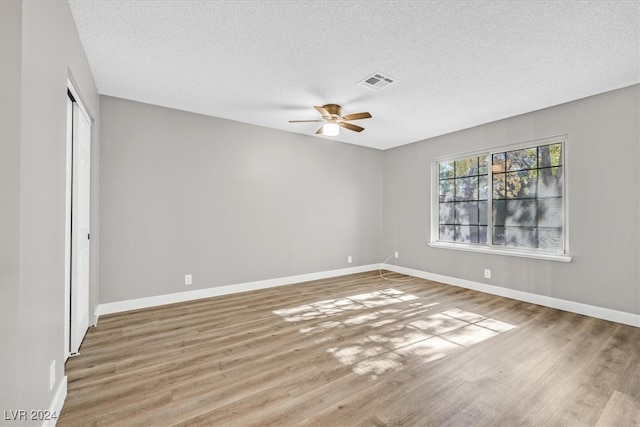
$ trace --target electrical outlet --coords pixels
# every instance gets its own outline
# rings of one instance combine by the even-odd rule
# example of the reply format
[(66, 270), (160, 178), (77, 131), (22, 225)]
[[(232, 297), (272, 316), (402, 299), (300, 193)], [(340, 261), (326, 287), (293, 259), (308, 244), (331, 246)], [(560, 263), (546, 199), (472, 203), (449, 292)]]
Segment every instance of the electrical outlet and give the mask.
[(55, 360), (53, 360), (50, 365), (50, 390), (53, 390), (55, 385), (56, 379), (55, 364)]
[(352, 257), (350, 254), (347, 259), (347, 261), (349, 264), (352, 263)]
[(491, 277), (491, 270), (489, 269), (484, 269), (484, 277), (490, 279)]
[(184, 279), (185, 285), (191, 285), (193, 283), (192, 280), (192, 276), (191, 274), (187, 274)]
[(399, 257), (399, 252), (397, 251), (395, 251), (394, 256), (397, 260)]

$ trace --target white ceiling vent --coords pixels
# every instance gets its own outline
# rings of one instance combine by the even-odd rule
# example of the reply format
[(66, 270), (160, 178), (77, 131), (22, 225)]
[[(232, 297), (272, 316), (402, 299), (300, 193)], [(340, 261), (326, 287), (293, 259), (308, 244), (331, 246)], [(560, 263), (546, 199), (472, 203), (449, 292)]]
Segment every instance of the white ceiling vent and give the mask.
[(385, 75), (378, 73), (374, 73), (357, 84), (375, 91), (378, 91), (386, 87), (392, 83), (394, 83), (395, 79), (388, 76), (389, 75)]

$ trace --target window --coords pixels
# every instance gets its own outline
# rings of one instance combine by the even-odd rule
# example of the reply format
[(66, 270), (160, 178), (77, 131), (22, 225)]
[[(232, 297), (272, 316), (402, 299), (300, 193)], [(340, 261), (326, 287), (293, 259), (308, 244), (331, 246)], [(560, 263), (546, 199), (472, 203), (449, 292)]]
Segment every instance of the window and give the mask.
[(452, 161), (438, 162), (439, 186), (439, 240), (449, 242), (474, 243), (487, 243), (488, 176), (487, 156), (475, 156)]
[(560, 255), (565, 253), (564, 160), (564, 136), (450, 158), (440, 159), (435, 162), (434, 167), (436, 200), (433, 204), (432, 245), (483, 251), (513, 252), (517, 255), (538, 254), (551, 254)]

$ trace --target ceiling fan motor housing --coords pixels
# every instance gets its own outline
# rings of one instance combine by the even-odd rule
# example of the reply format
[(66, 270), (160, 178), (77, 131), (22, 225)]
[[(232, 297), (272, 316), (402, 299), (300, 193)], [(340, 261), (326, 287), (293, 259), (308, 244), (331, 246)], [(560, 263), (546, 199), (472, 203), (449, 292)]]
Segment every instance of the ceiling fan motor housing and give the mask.
[(323, 107), (332, 117), (333, 118), (340, 118), (341, 116), (341, 106), (336, 104), (325, 104), (327, 105), (323, 105)]

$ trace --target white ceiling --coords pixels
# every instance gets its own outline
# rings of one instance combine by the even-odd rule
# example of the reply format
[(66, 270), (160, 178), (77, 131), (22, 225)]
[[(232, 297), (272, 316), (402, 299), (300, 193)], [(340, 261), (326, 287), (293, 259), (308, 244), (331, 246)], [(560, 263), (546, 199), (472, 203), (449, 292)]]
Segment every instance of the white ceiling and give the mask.
[[(317, 119), (313, 105), (336, 103), (343, 105), (343, 114), (369, 111), (374, 118), (353, 122), (366, 128), (361, 134), (342, 129), (336, 140), (382, 150), (627, 86), (640, 82), (640, 1), (528, 1), (459, 1), (455, 2), (385, 1), (109, 1), (70, 0), (71, 9), (100, 93), (114, 96), (313, 136), (318, 123), (289, 124), (288, 119)], [(376, 71), (397, 79), (395, 83), (377, 92), (357, 84)]]

